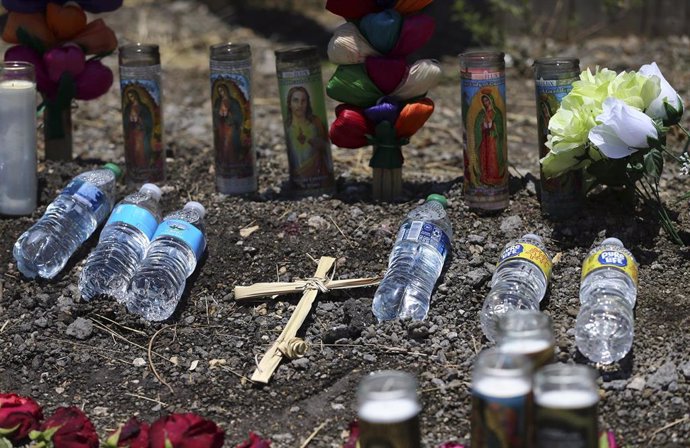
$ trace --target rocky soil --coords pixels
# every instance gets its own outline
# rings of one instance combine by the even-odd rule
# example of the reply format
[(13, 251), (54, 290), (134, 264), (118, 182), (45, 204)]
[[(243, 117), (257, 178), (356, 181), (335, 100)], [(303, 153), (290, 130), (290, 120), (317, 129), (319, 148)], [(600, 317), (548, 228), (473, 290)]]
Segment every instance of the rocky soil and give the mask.
[[(442, 55), (445, 82), (430, 94), (438, 106), (430, 121), (405, 150), (405, 198), (401, 203), (383, 204), (370, 200), (368, 150), (333, 150), (339, 187), (335, 196), (289, 200), (283, 191), (287, 167), (273, 56), (274, 49), (310, 40), (308, 36), (265, 35), (236, 24), (231, 8), (213, 14), (199, 1), (134, 1), (106, 17), (123, 42), (154, 42), (161, 45), (165, 80), (165, 121), (169, 178), (163, 186), (165, 210), (175, 210), (191, 198), (207, 206), (208, 251), (192, 278), (175, 315), (165, 323), (147, 323), (111, 300), (81, 301), (76, 283), (86, 255), (97, 243), (95, 234), (54, 281), (30, 281), (19, 274), (10, 253), (15, 239), (44, 213), (46, 206), (73, 175), (108, 161), (124, 161), (118, 86), (100, 99), (79, 105), (74, 113), (75, 163), (40, 162), (40, 208), (30, 217), (0, 219), (0, 391), (31, 395), (50, 411), (61, 404), (82, 406), (103, 434), (133, 414), (149, 420), (172, 411), (193, 411), (217, 421), (227, 432), (227, 446), (234, 446), (252, 430), (271, 438), (275, 447), (300, 447), (315, 432), (310, 447), (335, 447), (343, 444), (343, 431), (354, 416), (354, 392), (363, 374), (379, 369), (405, 369), (419, 378), (424, 447), (453, 439), (468, 442), (471, 368), (478, 352), (490, 345), (479, 329), (478, 313), (499, 251), (507, 241), (529, 231), (539, 233), (558, 260), (549, 293), (541, 308), (554, 319), (559, 361), (586, 362), (575, 348), (573, 329), (577, 312), (580, 265), (588, 249), (608, 235), (621, 238), (641, 263), (634, 350), (622, 364), (601, 372), (600, 427), (613, 429), (626, 446), (690, 447), (690, 297), (688, 293), (690, 252), (669, 242), (650, 213), (631, 207), (607, 190), (590, 197), (582, 214), (559, 224), (542, 218), (536, 194), (538, 174), (533, 86), (528, 68), (531, 57), (548, 54), (580, 55), (582, 66), (636, 69), (653, 59), (690, 103), (690, 42), (687, 37), (645, 42), (636, 38), (591, 40), (570, 45), (514, 38), (509, 43), (512, 66), (508, 71), (509, 133), (512, 185), (510, 206), (499, 215), (481, 216), (467, 210), (462, 198), (462, 162), (458, 72), (454, 55)], [(310, 277), (320, 255), (337, 257), (336, 278), (364, 277), (383, 273), (399, 220), (431, 192), (446, 194), (455, 235), (452, 253), (433, 297), (427, 321), (375, 323), (370, 310), (374, 288), (321, 293), (301, 333), (311, 347), (304, 358), (281, 364), (267, 387), (248, 381), (259, 358), (283, 328), (298, 301), (297, 295), (247, 304), (234, 303), (233, 286)], [(260, 175), (258, 193), (247, 198), (225, 197), (215, 193), (208, 74), (208, 45), (230, 40), (251, 42), (255, 61), (256, 137)], [(662, 188), (677, 225), (690, 244), (688, 202), (674, 202), (690, 185), (675, 163), (667, 163)], [(668, 142), (679, 152), (685, 143), (675, 134)], [(239, 232), (253, 225), (259, 228), (246, 237)], [(119, 198), (132, 190), (121, 184)], [(324, 63), (325, 80), (334, 68)], [(106, 60), (116, 70), (116, 56)], [(690, 113), (683, 122), (690, 128)]]

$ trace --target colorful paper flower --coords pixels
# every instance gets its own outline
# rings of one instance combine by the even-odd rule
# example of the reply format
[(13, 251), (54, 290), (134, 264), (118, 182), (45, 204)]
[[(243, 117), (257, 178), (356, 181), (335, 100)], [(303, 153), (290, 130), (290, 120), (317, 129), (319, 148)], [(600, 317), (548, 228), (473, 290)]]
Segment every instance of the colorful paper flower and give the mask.
[(364, 64), (358, 64), (354, 65), (339, 65), (334, 74), (329, 81), (326, 88), (327, 94), (332, 98), (340, 102), (347, 103), (360, 107), (368, 107), (374, 105), (383, 94), (368, 76)]
[(428, 98), (424, 98), (419, 100), (406, 104), (401, 111), (399, 116), (395, 124), (396, 135), (400, 138), (408, 138), (415, 134), (426, 122), (433, 112), (434, 108), (434, 104), (432, 100)]
[(48, 3), (53, 3), (61, 5), (70, 1), (77, 4), (86, 11), (93, 13), (100, 13), (114, 11), (122, 6), (124, 0), (2, 0), (2, 4), (4, 8), (11, 12), (30, 13), (43, 11)]
[(402, 25), (402, 17), (397, 11), (389, 9), (378, 13), (369, 14), (363, 17), (359, 24), (359, 28), (362, 34), (376, 50), (381, 53), (386, 54), (394, 48), (398, 40)]
[(419, 14), (404, 18), (397, 42), (389, 55), (392, 56), (406, 56), (422, 48), (431, 38), (435, 30), (435, 20), (430, 16), (423, 14)]
[(249, 439), (236, 446), (236, 448), (270, 448), (271, 444), (271, 441), (266, 439), (261, 438), (260, 436), (250, 431)]
[(400, 58), (377, 57), (373, 56), (367, 58), (365, 62), (365, 66), (368, 76), (381, 92), (388, 94), (394, 90), (399, 86), (406, 74), (408, 68), (404, 59)]
[(367, 136), (373, 134), (374, 128), (364, 114), (362, 109), (357, 107), (346, 104), (341, 104), (336, 109), (336, 119), (332, 124), (330, 128), (330, 134), (331, 142), (340, 147), (353, 149), (368, 145), (368, 140)]
[(356, 25), (350, 22), (347, 22), (335, 29), (334, 35), (331, 39), (328, 46), (328, 54), (329, 60), (335, 64), (344, 65), (364, 63), (365, 59), (369, 56), (379, 55), (380, 53), (373, 48), (360, 32)]
[(395, 5), (395, 9), (402, 14), (409, 14), (414, 13), (421, 10), (430, 4), (434, 0), (398, 0)]
[(382, 97), (377, 104), (364, 110), (364, 114), (370, 122), (376, 125), (383, 121), (387, 121), (390, 123), (395, 123), (400, 111), (400, 106), (398, 102), (393, 100), (388, 97)]
[(440, 82), (442, 75), (440, 65), (435, 61), (427, 59), (416, 61), (409, 69), (408, 77), (390, 95), (399, 100), (403, 101), (425, 95), (429, 90)]
[(327, 0), (326, 7), (327, 10), (348, 20), (358, 19), (368, 14), (379, 11), (382, 9), (375, 1), (371, 0)]

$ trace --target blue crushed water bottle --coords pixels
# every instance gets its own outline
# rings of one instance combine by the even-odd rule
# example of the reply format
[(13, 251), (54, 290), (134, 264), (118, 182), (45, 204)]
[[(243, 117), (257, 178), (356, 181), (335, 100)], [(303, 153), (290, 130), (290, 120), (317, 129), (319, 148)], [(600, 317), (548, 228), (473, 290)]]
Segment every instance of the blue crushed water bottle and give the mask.
[(439, 277), (447, 255), (452, 237), (452, 227), (445, 210), (447, 199), (441, 195), (433, 194), (427, 197), (427, 201), (422, 205), (409, 212), (399, 230), (394, 247), (390, 255), (388, 269), (374, 296), (372, 310), (378, 320), (383, 321), (398, 318), (411, 318), (415, 320), (424, 320), (429, 310), (431, 293)]
[(88, 301), (99, 295), (109, 295), (121, 301), (131, 278), (142, 259), (158, 226), (161, 217), (159, 203), (162, 191), (156, 185), (147, 183), (142, 186), (138, 192), (128, 195), (114, 209), (101, 233), (98, 245), (88, 257), (79, 279), (79, 288), (83, 299)]
[(29, 229), (21, 235), (14, 245), (13, 254), (20, 272), (30, 278), (40, 277), (51, 279), (63, 269), (68, 260), (79, 247), (109, 215), (113, 207), (116, 181), (123, 174), (118, 166), (108, 163), (102, 168), (86, 172), (76, 176), (47, 208), (43, 216)]
[(142, 316), (149, 321), (160, 321), (166, 319), (172, 315), (184, 291), (186, 278), (192, 274), (206, 247), (205, 233), (203, 219), (206, 210), (199, 202), (190, 201), (185, 204), (184, 208), (166, 216), (157, 229), (144, 259), (137, 269), (128, 286), (125, 299), (128, 310)]

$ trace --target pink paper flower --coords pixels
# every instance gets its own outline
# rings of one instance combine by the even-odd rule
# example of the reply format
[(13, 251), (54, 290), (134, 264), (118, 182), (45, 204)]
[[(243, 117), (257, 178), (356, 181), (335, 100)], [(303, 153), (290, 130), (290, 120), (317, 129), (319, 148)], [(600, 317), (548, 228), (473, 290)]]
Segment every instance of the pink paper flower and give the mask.
[(68, 44), (49, 50), (43, 55), (43, 59), (49, 78), (53, 82), (58, 83), (64, 73), (70, 73), (75, 79), (81, 74), (85, 67), (85, 55), (81, 48), (73, 44)]

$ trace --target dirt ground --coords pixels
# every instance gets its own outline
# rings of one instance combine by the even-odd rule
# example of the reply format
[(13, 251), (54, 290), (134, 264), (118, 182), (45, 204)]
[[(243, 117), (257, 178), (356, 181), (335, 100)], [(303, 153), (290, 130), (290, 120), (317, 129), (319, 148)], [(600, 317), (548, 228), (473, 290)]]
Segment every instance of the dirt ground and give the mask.
[[(430, 93), (437, 109), (427, 125), (405, 149), (405, 198), (400, 203), (374, 203), (370, 191), (369, 147), (356, 151), (333, 148), (338, 192), (332, 197), (289, 200), (282, 189), (288, 175), (272, 51), (298, 42), (237, 25), (231, 10), (214, 14), (197, 1), (137, 1), (105, 17), (123, 42), (141, 41), (161, 44), (164, 73), (164, 108), (169, 177), (163, 186), (163, 207), (170, 212), (191, 198), (206, 205), (208, 250), (197, 269), (174, 316), (164, 323), (149, 323), (130, 314), (113, 300), (83, 301), (78, 297), (77, 280), (86, 256), (98, 241), (95, 234), (54, 281), (28, 280), (19, 274), (11, 254), (13, 243), (45, 210), (46, 206), (73, 175), (108, 161), (124, 161), (118, 86), (96, 101), (80, 103), (74, 113), (75, 163), (39, 162), (40, 204), (33, 216), (0, 220), (0, 391), (31, 395), (49, 411), (60, 405), (78, 405), (91, 417), (102, 435), (133, 414), (151, 421), (168, 412), (193, 411), (216, 421), (227, 431), (227, 447), (239, 443), (252, 430), (272, 439), (275, 447), (300, 447), (312, 433), (311, 447), (340, 447), (348, 422), (354, 418), (355, 390), (363, 374), (385, 368), (411, 371), (419, 378), (424, 447), (451, 440), (469, 442), (471, 368), (478, 352), (491, 345), (481, 334), (478, 315), (499, 250), (512, 238), (531, 231), (543, 236), (551, 254), (560, 256), (542, 309), (554, 319), (559, 362), (586, 362), (575, 348), (573, 328), (577, 312), (580, 265), (589, 249), (608, 235), (621, 238), (641, 265), (633, 352), (619, 365), (601, 372), (600, 427), (613, 429), (625, 446), (690, 447), (690, 341), (689, 250), (670, 243), (649, 212), (632, 208), (608, 190), (589, 197), (582, 214), (557, 224), (542, 217), (535, 189), (538, 177), (537, 136), (530, 58), (550, 53), (581, 56), (581, 66), (633, 69), (654, 60), (690, 104), (690, 39), (684, 37), (645, 42), (634, 37), (591, 40), (568, 45), (514, 38), (509, 41), (508, 100), (509, 151), (512, 178), (511, 205), (499, 215), (481, 216), (466, 209), (462, 194), (462, 161), (458, 71), (454, 55), (441, 55), (445, 81)], [(336, 278), (366, 277), (383, 273), (398, 224), (405, 214), (431, 192), (446, 194), (455, 237), (452, 251), (432, 299), (427, 321), (375, 323), (370, 310), (374, 288), (321, 293), (301, 333), (311, 347), (304, 358), (281, 364), (267, 387), (249, 382), (257, 360), (282, 330), (299, 299), (297, 295), (239, 305), (234, 301), (233, 286), (312, 276), (318, 256), (337, 257)], [(260, 175), (258, 193), (247, 198), (225, 197), (215, 193), (208, 74), (208, 45), (231, 40), (251, 42), (254, 60), (255, 130)], [(675, 163), (668, 162), (662, 184), (663, 195), (684, 238), (690, 244), (689, 203), (675, 201), (690, 185)], [(679, 153), (684, 143), (675, 134), (668, 142)], [(258, 225), (253, 234), (243, 237), (239, 230)], [(133, 190), (120, 184), (118, 199)], [(116, 56), (105, 60), (116, 72)], [(324, 63), (324, 80), (334, 67)], [(336, 104), (329, 102), (329, 120)], [(690, 128), (690, 113), (683, 120)]]

